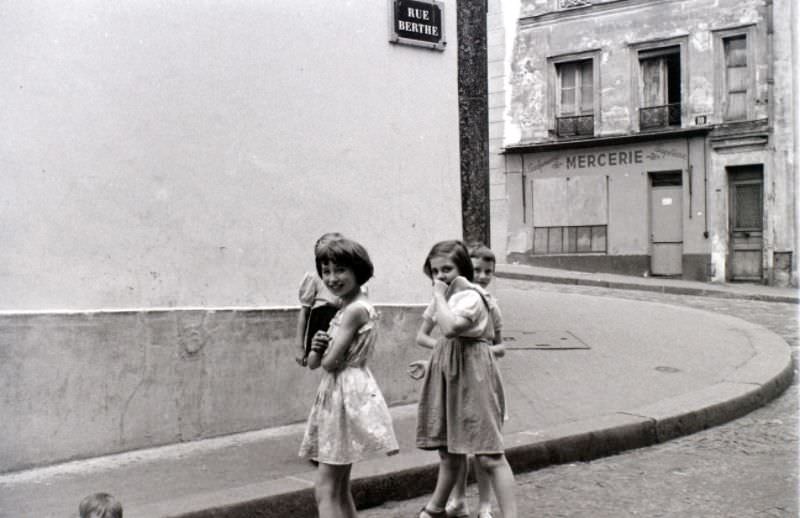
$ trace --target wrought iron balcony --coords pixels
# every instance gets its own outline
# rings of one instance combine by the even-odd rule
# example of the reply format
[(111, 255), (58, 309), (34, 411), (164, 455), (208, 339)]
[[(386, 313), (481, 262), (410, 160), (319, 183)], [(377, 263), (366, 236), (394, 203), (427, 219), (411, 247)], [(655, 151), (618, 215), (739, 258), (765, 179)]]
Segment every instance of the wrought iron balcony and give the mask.
[(681, 103), (673, 103), (665, 105), (639, 108), (639, 123), (640, 129), (648, 129), (672, 126), (680, 126), (681, 122)]
[(556, 132), (559, 137), (574, 136), (590, 136), (594, 135), (594, 115), (580, 115), (578, 116), (565, 116), (556, 118)]
[(565, 9), (584, 6), (591, 5), (591, 0), (559, 0), (559, 6), (561, 9)]

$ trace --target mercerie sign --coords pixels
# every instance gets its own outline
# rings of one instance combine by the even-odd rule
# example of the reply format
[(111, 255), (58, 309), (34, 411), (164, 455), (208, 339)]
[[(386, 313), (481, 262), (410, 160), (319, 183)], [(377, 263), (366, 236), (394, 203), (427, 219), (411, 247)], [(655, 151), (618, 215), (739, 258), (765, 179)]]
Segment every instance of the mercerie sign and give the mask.
[(443, 50), (446, 44), (444, 33), (443, 17), (444, 11), (442, 2), (436, 1), (404, 0), (391, 0), (392, 10), (392, 42), (422, 46), (439, 50)]

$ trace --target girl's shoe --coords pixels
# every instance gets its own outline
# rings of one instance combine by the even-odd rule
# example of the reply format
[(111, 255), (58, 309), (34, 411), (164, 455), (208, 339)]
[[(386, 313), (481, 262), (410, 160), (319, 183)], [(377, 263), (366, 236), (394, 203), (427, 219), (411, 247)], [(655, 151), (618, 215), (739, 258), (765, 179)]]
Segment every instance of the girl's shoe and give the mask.
[(449, 505), (445, 507), (446, 518), (469, 518), (470, 514), (466, 502), (462, 501), (459, 505)]
[(447, 512), (443, 510), (436, 512), (428, 510), (426, 507), (423, 507), (419, 513), (418, 518), (448, 518)]

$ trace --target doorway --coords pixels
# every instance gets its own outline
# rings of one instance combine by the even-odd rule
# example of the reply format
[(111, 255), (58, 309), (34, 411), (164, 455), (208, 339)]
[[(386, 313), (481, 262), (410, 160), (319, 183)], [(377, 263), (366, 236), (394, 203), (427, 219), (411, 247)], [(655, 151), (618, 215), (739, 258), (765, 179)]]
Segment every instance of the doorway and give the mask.
[(763, 165), (754, 165), (728, 168), (729, 192), (729, 226), (728, 277), (731, 281), (762, 281), (763, 213)]
[(677, 171), (649, 173), (650, 187), (650, 220), (651, 224), (650, 243), (651, 254), (650, 261), (650, 271), (652, 275), (673, 276), (682, 275), (683, 236), (682, 231), (682, 171)]

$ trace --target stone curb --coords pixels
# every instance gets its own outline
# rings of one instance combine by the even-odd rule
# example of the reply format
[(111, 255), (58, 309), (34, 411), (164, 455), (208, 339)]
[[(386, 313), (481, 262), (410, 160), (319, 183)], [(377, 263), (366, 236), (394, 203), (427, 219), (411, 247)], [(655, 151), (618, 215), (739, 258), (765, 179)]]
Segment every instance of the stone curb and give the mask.
[[(639, 408), (567, 423), (543, 430), (517, 432), (506, 436), (506, 455), (514, 471), (518, 473), (563, 463), (587, 461), (633, 449), (656, 444), (718, 425), (742, 416), (779, 396), (793, 382), (794, 370), (790, 349), (779, 336), (759, 326), (749, 325), (744, 327), (754, 350), (751, 359), (721, 381), (697, 391), (677, 396)], [(311, 517), (316, 516), (313, 488), (314, 470), (303, 474), (227, 490), (157, 504), (137, 511), (136, 516), (179, 518), (231, 518)], [(359, 508), (373, 507), (390, 500), (405, 500), (429, 493), (435, 484), (438, 467), (436, 453), (416, 451), (393, 457), (368, 461), (354, 465), (352, 481), (354, 499)]]
[(503, 271), (496, 271), (495, 276), (499, 278), (545, 282), (560, 284), (607, 288), (657, 292), (668, 294), (703, 296), (763, 301), (800, 304), (800, 296), (792, 296), (734, 292), (710, 288), (698, 288), (686, 286), (675, 286), (648, 284), (619, 281), (615, 281), (554, 276), (541, 274)]

